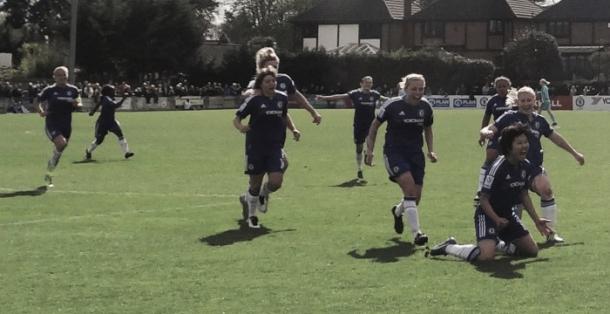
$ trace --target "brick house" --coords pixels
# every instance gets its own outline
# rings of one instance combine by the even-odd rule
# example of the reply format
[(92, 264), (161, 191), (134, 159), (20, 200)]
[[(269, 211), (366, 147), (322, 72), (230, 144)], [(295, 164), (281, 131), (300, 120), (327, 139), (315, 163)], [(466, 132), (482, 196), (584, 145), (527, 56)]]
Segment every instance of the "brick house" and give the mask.
[(400, 48), (417, 48), (425, 46), (440, 46), (447, 50), (459, 53), (465, 56), (494, 60), (507, 43), (512, 42), (520, 33), (533, 29), (542, 30), (554, 35), (557, 39), (568, 65), (575, 62), (581, 62), (602, 46), (610, 44), (610, 0), (564, 0), (545, 9), (528, 0), (445, 0), (427, 1), (428, 5), (423, 9), (419, 0), (323, 0), (314, 8), (295, 17), (292, 22), (296, 27), (300, 36), (301, 48), (316, 49), (322, 48), (333, 49), (348, 44), (367, 43), (389, 52)]
[(589, 62), (589, 56), (603, 50), (607, 50), (610, 45), (610, 1), (606, 0), (563, 0), (538, 14), (534, 19), (538, 30), (546, 32), (554, 36), (557, 40), (564, 63), (564, 68), (569, 73), (574, 73), (584, 77), (591, 77), (600, 72), (596, 65)]

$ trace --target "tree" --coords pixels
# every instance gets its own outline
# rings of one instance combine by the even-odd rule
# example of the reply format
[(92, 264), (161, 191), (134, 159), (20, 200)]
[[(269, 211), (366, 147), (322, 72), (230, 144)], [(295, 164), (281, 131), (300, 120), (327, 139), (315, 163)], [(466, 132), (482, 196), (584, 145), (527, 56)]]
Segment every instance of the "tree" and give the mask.
[(276, 39), (278, 46), (286, 48), (291, 47), (294, 39), (293, 28), (288, 22), (289, 18), (303, 12), (319, 2), (319, 0), (234, 0), (232, 7), (232, 12), (225, 13), (225, 22), (223, 25), (223, 30), (234, 42), (245, 44), (254, 36), (270, 36)]
[(554, 79), (561, 79), (563, 72), (562, 63), (558, 48), (557, 43), (554, 37), (546, 33), (535, 31), (526, 34), (521, 38), (508, 44), (503, 51), (503, 65), (504, 73), (516, 81), (536, 81), (542, 77)]

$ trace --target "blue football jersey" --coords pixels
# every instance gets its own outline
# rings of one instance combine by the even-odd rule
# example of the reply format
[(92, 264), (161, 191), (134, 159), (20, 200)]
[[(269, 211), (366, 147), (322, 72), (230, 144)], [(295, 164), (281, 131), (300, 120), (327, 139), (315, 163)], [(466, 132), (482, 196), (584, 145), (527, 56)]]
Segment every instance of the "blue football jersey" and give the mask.
[(487, 171), (482, 187), (481, 192), (487, 195), (495, 213), (502, 217), (507, 218), (511, 217), (513, 206), (521, 202), (520, 195), (523, 190), (527, 190), (531, 177), (531, 166), (528, 160), (521, 161), (515, 165), (511, 164), (504, 156), (499, 156)]
[(376, 119), (382, 123), (387, 121), (388, 125), (386, 129), (384, 152), (390, 152), (394, 150), (413, 152), (421, 152), (423, 145), (423, 129), (433, 124), (433, 112), (432, 107), (428, 101), (422, 98), (416, 105), (410, 105), (400, 97), (395, 97), (386, 101), (380, 109)]
[(71, 122), (71, 115), (74, 109), (73, 101), (79, 97), (79, 91), (75, 86), (68, 84), (65, 86), (58, 86), (54, 84), (44, 88), (38, 95), (38, 99), (42, 102), (47, 102), (47, 119), (55, 121), (64, 121)]
[(369, 92), (364, 92), (360, 89), (356, 89), (347, 93), (352, 102), (352, 104), (355, 110), (354, 113), (354, 125), (369, 125), (374, 120), (375, 116), (375, 110), (377, 102), (379, 101), (381, 97), (380, 93), (374, 90), (370, 90)]
[(502, 97), (502, 96), (496, 94), (491, 98), (487, 102), (485, 110), (485, 114), (493, 117), (493, 121), (494, 121), (507, 111), (513, 109), (506, 104), (506, 96)]
[(279, 148), (283, 147), (286, 136), (286, 127), (287, 107), (288, 99), (286, 94), (277, 90), (272, 98), (266, 96), (260, 95), (248, 97), (236, 112), (236, 116), (243, 119), (250, 115), (249, 123), (250, 129), (246, 134), (246, 145), (247, 149), (266, 149)]
[(541, 166), (543, 162), (543, 150), (541, 142), (541, 136), (549, 137), (553, 133), (553, 129), (542, 115), (536, 113), (532, 113), (533, 117), (530, 121), (528, 115), (512, 110), (507, 112), (495, 121), (495, 126), (498, 130), (494, 138), (498, 140), (501, 134), (502, 130), (506, 127), (514, 124), (520, 122), (526, 125), (530, 128), (529, 147), (527, 158), (533, 166)]

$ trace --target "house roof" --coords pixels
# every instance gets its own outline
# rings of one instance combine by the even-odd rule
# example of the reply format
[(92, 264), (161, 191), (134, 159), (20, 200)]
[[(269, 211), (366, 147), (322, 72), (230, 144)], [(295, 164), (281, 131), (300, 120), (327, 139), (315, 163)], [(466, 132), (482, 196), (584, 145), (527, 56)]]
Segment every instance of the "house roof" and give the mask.
[[(352, 23), (381, 22), (390, 21), (396, 18), (390, 12), (388, 7), (383, 0), (323, 0), (313, 8), (294, 17), (291, 21), (296, 24), (309, 23)], [(393, 14), (398, 15), (397, 8), (393, 3), (392, 8)], [(390, 1), (393, 2), (400, 2), (398, 1)]]
[(413, 15), (412, 19), (419, 20), (475, 20), (531, 18), (542, 12), (542, 8), (529, 0), (440, 0), (433, 3), (418, 13)]
[(610, 1), (606, 0), (563, 0), (558, 3), (549, 7), (543, 12), (536, 17), (536, 19), (554, 19), (552, 20), (562, 19), (575, 20), (575, 19), (598, 20), (610, 20)]
[[(394, 19), (401, 20), (406, 19), (404, 15), (405, 11), (405, 0), (383, 0), (390, 14)], [(411, 6), (410, 11), (412, 15), (422, 10), (421, 8), (419, 0), (415, 0), (411, 2)]]
[(353, 43), (349, 44), (328, 50), (327, 49), (327, 53), (335, 53), (339, 55), (352, 54), (375, 54), (379, 52), (379, 48), (372, 45), (368, 43), (359, 43), (361, 44)]

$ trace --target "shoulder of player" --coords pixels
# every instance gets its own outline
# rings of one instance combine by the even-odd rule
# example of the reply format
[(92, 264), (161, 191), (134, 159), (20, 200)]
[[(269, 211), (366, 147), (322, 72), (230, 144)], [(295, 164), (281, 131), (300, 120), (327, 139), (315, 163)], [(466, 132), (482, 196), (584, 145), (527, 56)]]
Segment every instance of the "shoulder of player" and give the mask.
[(285, 79), (292, 80), (290, 76), (288, 74), (284, 73), (278, 73), (276, 76), (277, 79)]
[(499, 157), (495, 159), (489, 171), (489, 175), (494, 176), (498, 173), (505, 170), (504, 169), (508, 166), (507, 160), (504, 155), (500, 155)]
[(398, 97), (393, 97), (388, 99), (381, 105), (380, 110), (381, 110), (385, 111), (397, 106), (400, 106), (405, 103), (404, 102), (400, 96), (396, 96)]

